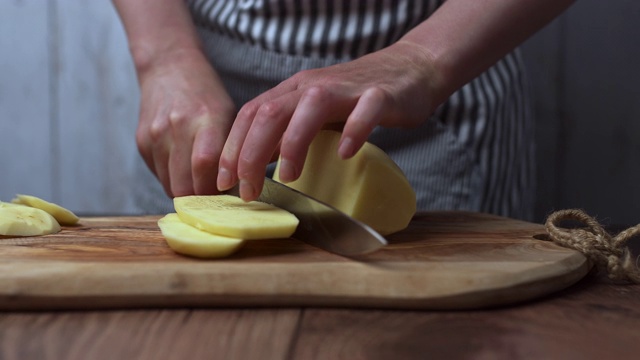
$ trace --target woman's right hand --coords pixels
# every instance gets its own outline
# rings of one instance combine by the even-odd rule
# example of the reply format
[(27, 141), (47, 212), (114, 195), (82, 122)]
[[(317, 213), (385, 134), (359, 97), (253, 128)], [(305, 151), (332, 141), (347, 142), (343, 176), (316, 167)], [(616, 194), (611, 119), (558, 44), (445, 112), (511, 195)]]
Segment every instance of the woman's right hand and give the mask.
[(141, 104), (139, 122), (136, 134), (138, 148), (146, 163), (162, 184), (167, 194), (172, 197), (193, 194), (213, 194), (217, 192), (216, 182), (219, 157), (235, 115), (235, 107), (218, 76), (204, 55), (198, 35), (186, 2), (182, 0), (142, 1), (112, 0), (125, 28), (141, 91)]
[(236, 112), (233, 102), (226, 91), (221, 81), (199, 48), (179, 50), (155, 59), (143, 69), (137, 69), (141, 92), (141, 100), (139, 122), (136, 134), (136, 141), (139, 151), (147, 165), (160, 181), (166, 193), (171, 197), (195, 194), (217, 194), (216, 182), (219, 159)]

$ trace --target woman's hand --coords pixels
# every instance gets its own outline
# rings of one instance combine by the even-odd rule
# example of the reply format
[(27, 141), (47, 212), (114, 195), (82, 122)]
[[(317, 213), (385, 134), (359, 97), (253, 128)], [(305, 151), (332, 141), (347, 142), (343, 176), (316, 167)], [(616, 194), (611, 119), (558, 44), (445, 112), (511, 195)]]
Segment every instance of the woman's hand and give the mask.
[(223, 150), (218, 175), (217, 185), (220, 190), (227, 190), (239, 182), (241, 197), (245, 200), (252, 200), (258, 197), (262, 188), (266, 167), (279, 147), (281, 160), (279, 177), (284, 181), (292, 181), (300, 176), (309, 145), (317, 133), (328, 123), (345, 122), (338, 152), (342, 158), (349, 158), (356, 153), (376, 126), (395, 127), (413, 127), (423, 122), (434, 109), (433, 89), (437, 75), (428, 62), (429, 57), (417, 45), (401, 42), (383, 50), (365, 56), (353, 61), (324, 68), (302, 71), (243, 106), (237, 116)]
[[(325, 68), (301, 72), (243, 106), (224, 145), (217, 172), (217, 188), (224, 191), (240, 181), (241, 197), (246, 200), (256, 199), (262, 188), (266, 166), (279, 147), (282, 159), (280, 177), (284, 181), (295, 180), (300, 174), (309, 145), (316, 133), (327, 123), (346, 121), (338, 152), (344, 159), (352, 156), (363, 144), (375, 126), (408, 127), (419, 125), (449, 95), (479, 74), (572, 4), (575, 0), (448, 0), (431, 16), (409, 32), (397, 44), (350, 62)], [(163, 184), (167, 193), (172, 196), (216, 192), (213, 183), (223, 142), (233, 117), (233, 105), (217, 76), (202, 55), (195, 29), (184, 0), (113, 0), (126, 30), (142, 90), (141, 116), (136, 138), (142, 156)]]
[(347, 63), (321, 69), (300, 72), (244, 106), (240, 111), (223, 150), (217, 182), (218, 188), (224, 190), (240, 182), (241, 197), (246, 200), (256, 199), (262, 187), (265, 166), (280, 143), (281, 167), (279, 176), (284, 181), (291, 181), (299, 176), (310, 142), (325, 123), (346, 121), (338, 152), (344, 159), (352, 156), (360, 147), (377, 124), (387, 127), (405, 127), (417, 125), (451, 94), (485, 70), (568, 7), (575, 0), (448, 0), (427, 19), (403, 36), (399, 42), (387, 48)]
[(160, 181), (169, 196), (180, 196), (194, 194), (213, 194), (217, 192), (216, 181), (219, 158), (235, 114), (235, 107), (216, 74), (199, 49), (186, 49), (157, 59), (138, 74), (141, 91), (141, 105), (139, 123), (136, 134), (138, 148), (147, 165)]

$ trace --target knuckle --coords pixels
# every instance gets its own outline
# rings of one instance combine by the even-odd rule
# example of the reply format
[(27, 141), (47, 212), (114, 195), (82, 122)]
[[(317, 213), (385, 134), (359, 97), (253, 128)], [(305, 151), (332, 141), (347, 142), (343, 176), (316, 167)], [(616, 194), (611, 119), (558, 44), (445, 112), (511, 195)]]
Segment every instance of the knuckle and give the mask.
[(310, 87), (306, 89), (303, 96), (312, 103), (323, 103), (327, 102), (330, 98), (330, 91), (325, 87), (316, 85)]
[(204, 171), (208, 171), (217, 167), (218, 160), (213, 154), (203, 153), (194, 153), (191, 160), (192, 166), (193, 171), (198, 173)]
[(155, 119), (149, 127), (148, 132), (149, 137), (152, 142), (157, 141), (164, 137), (164, 136), (168, 131), (169, 125), (168, 127), (168, 122), (161, 119)]
[(385, 89), (379, 86), (375, 86), (370, 88), (367, 90), (368, 95), (375, 101), (380, 101), (378, 102), (386, 103), (390, 101), (392, 97), (390, 93)]
[(238, 117), (244, 118), (251, 117), (255, 114), (256, 114), (260, 107), (260, 104), (259, 104), (255, 102), (249, 102), (242, 106), (238, 113)]
[(170, 112), (167, 120), (168, 126), (174, 131), (180, 131), (191, 126), (194, 124), (210, 122), (215, 116), (215, 113), (205, 104), (194, 106), (188, 109), (175, 109)]
[(264, 118), (270, 121), (272, 119), (276, 118), (280, 118), (284, 113), (284, 107), (279, 103), (274, 101), (270, 101), (261, 105), (258, 111), (259, 118)]
[(189, 116), (185, 113), (181, 111), (175, 110), (170, 112), (169, 117), (169, 124), (170, 124), (172, 128), (179, 128), (189, 120)]

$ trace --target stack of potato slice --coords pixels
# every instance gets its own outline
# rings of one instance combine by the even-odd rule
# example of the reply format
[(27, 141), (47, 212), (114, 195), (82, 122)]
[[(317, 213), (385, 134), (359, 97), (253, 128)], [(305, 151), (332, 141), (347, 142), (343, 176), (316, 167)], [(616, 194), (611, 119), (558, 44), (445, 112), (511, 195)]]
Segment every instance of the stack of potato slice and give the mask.
[(294, 215), (275, 206), (258, 201), (246, 202), (236, 196), (226, 195), (195, 196), (174, 197), (174, 207), (177, 213), (169, 213), (158, 221), (158, 225), (169, 247), (176, 252), (185, 255), (202, 258), (216, 258), (228, 256), (236, 251), (244, 244), (245, 240), (279, 238), (288, 238), (294, 233), (299, 221)]
[(7, 236), (34, 236), (52, 234), (61, 231), (61, 225), (74, 225), (80, 220), (73, 212), (56, 204), (44, 200), (34, 196), (18, 194), (11, 202), (0, 202), (0, 235)]

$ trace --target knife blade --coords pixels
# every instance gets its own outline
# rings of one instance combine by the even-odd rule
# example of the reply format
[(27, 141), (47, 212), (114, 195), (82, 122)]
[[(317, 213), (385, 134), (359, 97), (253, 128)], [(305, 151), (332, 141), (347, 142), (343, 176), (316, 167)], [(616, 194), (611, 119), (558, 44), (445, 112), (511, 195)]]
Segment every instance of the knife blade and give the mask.
[[(386, 245), (386, 240), (378, 233), (367, 225), (351, 217), (331, 206), (278, 182), (266, 177), (263, 188), (258, 200), (267, 203), (271, 204), (288, 211), (295, 215), (299, 220), (299, 224), (292, 237), (319, 248), (339, 255), (348, 256), (360, 255), (372, 252)], [(237, 185), (227, 192), (232, 195), (239, 196), (239, 188)]]

